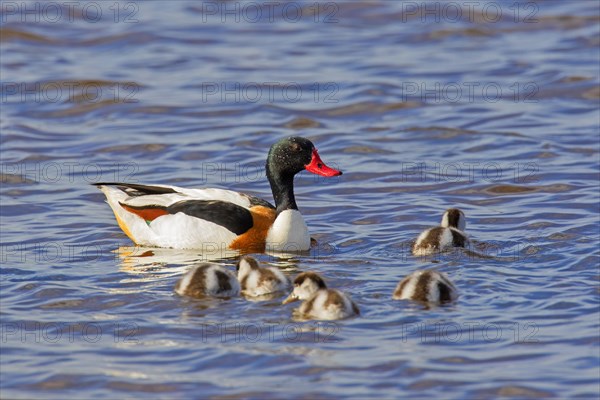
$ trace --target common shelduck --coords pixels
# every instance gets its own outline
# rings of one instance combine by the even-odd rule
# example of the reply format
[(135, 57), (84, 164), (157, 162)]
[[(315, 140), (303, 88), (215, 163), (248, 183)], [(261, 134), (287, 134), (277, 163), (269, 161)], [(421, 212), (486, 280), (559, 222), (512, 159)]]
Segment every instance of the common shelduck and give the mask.
[(198, 249), (213, 248), (237, 250), (244, 252), (285, 251), (304, 251), (310, 248), (311, 240), (307, 227), (295, 201), (293, 182), (294, 176), (303, 170), (326, 177), (342, 175), (341, 171), (328, 167), (321, 159), (313, 143), (307, 139), (299, 137), (291, 137), (279, 141), (270, 148), (266, 164), (266, 174), (269, 181), (275, 202), (275, 207), (265, 200), (237, 192), (220, 189), (187, 189), (173, 186), (118, 183), (96, 183), (106, 196), (120, 227), (129, 238), (138, 245), (182, 249)]
[(237, 277), (240, 283), (242, 293), (248, 296), (255, 297), (285, 291), (289, 289), (291, 285), (289, 279), (278, 269), (274, 267), (261, 267), (256, 259), (246, 256), (240, 259), (237, 265), (237, 269), (238, 273)]
[(206, 297), (232, 297), (237, 296), (240, 292), (240, 286), (238, 281), (234, 274), (227, 269), (217, 264), (204, 263), (190, 269), (176, 284), (175, 291), (179, 295), (199, 298)]
[(285, 304), (299, 300), (305, 300), (296, 312), (303, 318), (321, 320), (332, 320), (343, 319), (361, 314), (359, 309), (349, 296), (335, 289), (328, 289), (323, 279), (317, 274), (313, 272), (305, 272), (298, 275), (294, 281), (294, 288), (292, 292), (282, 303)]
[(444, 214), (440, 226), (428, 229), (421, 233), (412, 247), (412, 254), (419, 256), (428, 255), (454, 247), (464, 247), (468, 242), (468, 237), (464, 231), (466, 226), (465, 214), (460, 210), (456, 208), (450, 208)]
[(399, 300), (406, 299), (423, 302), (440, 304), (450, 302), (456, 300), (458, 296), (457, 290), (451, 281), (443, 273), (432, 270), (420, 270), (412, 273), (399, 282), (393, 294), (393, 299)]

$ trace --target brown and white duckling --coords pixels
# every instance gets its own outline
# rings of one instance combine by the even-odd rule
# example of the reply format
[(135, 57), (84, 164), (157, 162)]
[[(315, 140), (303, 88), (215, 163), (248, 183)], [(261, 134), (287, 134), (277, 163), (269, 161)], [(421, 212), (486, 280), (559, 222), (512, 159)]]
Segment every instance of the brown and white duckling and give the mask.
[(192, 268), (186, 273), (182, 277), (177, 283), (175, 287), (175, 292), (180, 295), (194, 297), (232, 297), (237, 296), (240, 292), (240, 286), (238, 281), (234, 274), (227, 269), (219, 265), (210, 263), (203, 263)]
[(428, 229), (421, 233), (412, 247), (412, 251), (413, 255), (420, 256), (433, 254), (454, 247), (464, 247), (468, 242), (468, 235), (464, 232), (466, 225), (466, 221), (464, 213), (460, 210), (456, 208), (450, 208), (444, 214), (440, 226)]
[(453, 301), (458, 298), (458, 293), (453, 283), (449, 280), (445, 274), (432, 270), (420, 270), (412, 273), (399, 282), (393, 294), (393, 299), (397, 300), (406, 299), (430, 303), (435, 303), (439, 304)]
[(305, 300), (298, 309), (298, 313), (304, 317), (320, 320), (332, 320), (343, 319), (361, 314), (357, 306), (348, 295), (334, 289), (328, 289), (323, 279), (317, 274), (313, 272), (305, 272), (300, 274), (295, 278), (293, 292), (282, 302), (285, 304), (299, 300)]
[(261, 268), (257, 260), (249, 256), (245, 256), (240, 259), (237, 265), (237, 277), (240, 283), (242, 293), (246, 295), (255, 297), (288, 290), (291, 285), (289, 279), (278, 269), (274, 267), (267, 267)]

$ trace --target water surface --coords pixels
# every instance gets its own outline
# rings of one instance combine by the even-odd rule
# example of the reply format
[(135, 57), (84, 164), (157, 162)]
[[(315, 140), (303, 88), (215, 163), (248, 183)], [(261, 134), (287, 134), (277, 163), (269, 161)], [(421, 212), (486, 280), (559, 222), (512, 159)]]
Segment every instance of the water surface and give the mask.
[[(1, 392), (2, 398), (280, 398), (284, 396), (347, 398), (598, 398), (599, 390), (599, 78), (600, 11), (594, 1), (490, 3), (453, 2), (461, 16), (441, 3), (428, 2), (429, 14), (419, 2), (358, 2), (300, 3), (261, 8), (258, 18), (250, 3), (175, 2), (84, 2), (53, 9), (35, 2), (2, 3), (2, 109), (0, 123), (2, 147)], [(302, 135), (314, 140), (324, 161), (345, 172), (340, 178), (326, 179), (303, 173), (296, 178), (296, 200), (318, 245), (311, 253), (289, 257), (267, 254), (258, 258), (291, 274), (312, 269), (321, 273), (330, 285), (350, 293), (361, 309), (361, 318), (333, 323), (293, 321), (291, 307), (279, 305), (281, 299), (255, 303), (242, 299), (199, 301), (179, 297), (172, 292), (177, 279), (189, 266), (208, 257), (197, 251), (136, 249), (118, 227), (101, 193), (88, 184), (97, 180), (229, 188), (272, 199), (262, 168), (269, 146), (283, 136)], [(408, 248), (421, 230), (436, 224), (449, 206), (466, 212), (473, 248), (428, 259), (411, 257)], [(456, 304), (428, 309), (418, 304), (390, 301), (396, 282), (415, 269), (432, 267), (447, 273), (462, 293)], [(221, 259), (232, 269), (236, 259)]]

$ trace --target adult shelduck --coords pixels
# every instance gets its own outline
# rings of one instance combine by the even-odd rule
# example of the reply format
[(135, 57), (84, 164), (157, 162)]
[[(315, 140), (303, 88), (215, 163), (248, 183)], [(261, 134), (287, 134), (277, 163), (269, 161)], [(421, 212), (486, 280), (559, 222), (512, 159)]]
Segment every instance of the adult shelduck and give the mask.
[(423, 302), (439, 304), (453, 301), (458, 298), (458, 293), (453, 283), (449, 280), (445, 274), (434, 270), (420, 270), (412, 273), (399, 282), (393, 294), (393, 299), (397, 300), (406, 299)]
[(244, 252), (285, 251), (304, 251), (309, 249), (311, 242), (307, 227), (295, 201), (293, 184), (294, 176), (303, 170), (326, 177), (339, 176), (342, 172), (327, 166), (321, 159), (313, 143), (303, 137), (291, 137), (279, 141), (270, 148), (266, 164), (266, 174), (269, 181), (275, 202), (275, 207), (265, 200), (233, 191), (212, 188), (206, 189), (187, 189), (173, 186), (118, 183), (95, 183), (105, 195), (120, 227), (129, 238), (138, 245), (182, 249), (198, 249), (213, 248), (238, 250)]
[(444, 213), (440, 226), (428, 229), (421, 233), (414, 244), (412, 250), (413, 254), (419, 256), (428, 255), (446, 250), (453, 247), (464, 247), (468, 242), (468, 235), (464, 232), (466, 225), (465, 214), (460, 210), (456, 208), (451, 208)]
[(305, 300), (295, 313), (305, 319), (328, 320), (337, 320), (359, 315), (360, 313), (359, 309), (349, 296), (338, 290), (334, 289), (328, 289), (324, 281), (320, 275), (310, 271), (299, 274), (294, 281), (294, 288), (292, 292), (282, 303), (285, 304), (299, 300)]

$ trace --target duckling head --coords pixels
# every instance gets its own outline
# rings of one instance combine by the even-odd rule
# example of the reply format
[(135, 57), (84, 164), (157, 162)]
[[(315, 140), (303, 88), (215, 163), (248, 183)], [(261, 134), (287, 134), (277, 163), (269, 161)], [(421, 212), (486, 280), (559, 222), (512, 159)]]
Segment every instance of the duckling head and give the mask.
[(466, 227), (466, 218), (464, 213), (460, 209), (452, 208), (447, 210), (444, 214), (442, 218), (441, 225), (443, 227), (449, 227), (457, 229), (461, 231), (464, 231)]
[(304, 272), (297, 276), (294, 281), (294, 288), (292, 292), (282, 303), (285, 304), (299, 300), (307, 300), (319, 290), (327, 288), (323, 279), (317, 274), (313, 272)]

